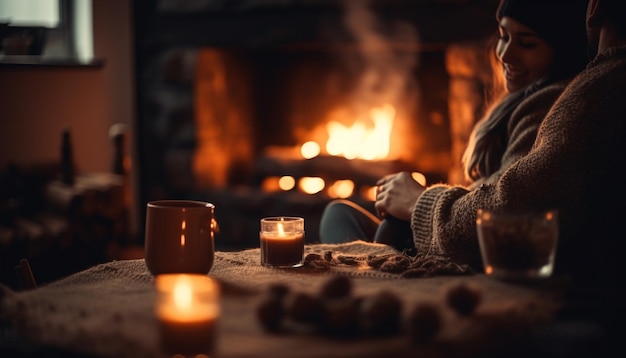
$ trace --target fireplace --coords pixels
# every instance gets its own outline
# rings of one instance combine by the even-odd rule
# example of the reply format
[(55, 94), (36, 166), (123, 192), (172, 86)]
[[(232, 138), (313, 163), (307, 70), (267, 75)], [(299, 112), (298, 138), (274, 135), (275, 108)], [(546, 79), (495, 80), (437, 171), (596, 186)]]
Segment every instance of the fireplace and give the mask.
[(139, 177), (142, 202), (167, 198), (185, 198), (212, 201), (216, 206), (216, 216), (220, 229), (216, 243), (220, 249), (258, 246), (258, 221), (263, 216), (285, 215), (304, 216), (307, 242), (316, 242), (320, 214), (330, 199), (348, 198), (373, 211), (373, 186), (378, 178), (401, 170), (412, 172), (421, 182), (458, 181), (459, 151), (480, 109), (490, 80), (484, 59), (484, 40), (493, 32), (495, 1), (474, 2), (460, 1), (316, 1), (265, 5), (263, 1), (232, 1), (228, 7), (220, 2), (155, 1), (136, 4)]

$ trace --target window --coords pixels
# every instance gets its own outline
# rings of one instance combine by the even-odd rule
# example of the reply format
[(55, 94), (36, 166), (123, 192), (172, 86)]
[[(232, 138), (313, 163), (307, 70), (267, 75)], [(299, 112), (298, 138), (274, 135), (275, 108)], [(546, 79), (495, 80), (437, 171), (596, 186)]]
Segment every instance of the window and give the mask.
[(27, 52), (19, 54), (37, 55), (49, 59), (76, 59), (82, 61), (89, 61), (93, 59), (92, 0), (0, 0), (0, 35), (2, 39), (2, 53), (8, 55), (21, 50), (9, 47), (13, 42), (27, 39), (29, 48)]
[(48, 28), (54, 28), (58, 26), (60, 18), (59, 0), (0, 0), (0, 21), (5, 22), (17, 26), (42, 26)]

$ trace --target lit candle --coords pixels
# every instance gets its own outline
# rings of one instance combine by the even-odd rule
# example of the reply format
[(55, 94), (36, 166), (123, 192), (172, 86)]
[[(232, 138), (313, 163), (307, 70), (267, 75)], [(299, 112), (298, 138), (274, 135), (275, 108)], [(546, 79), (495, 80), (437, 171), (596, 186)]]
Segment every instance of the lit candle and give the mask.
[(261, 219), (260, 242), (261, 260), (261, 264), (265, 266), (276, 267), (298, 267), (303, 265), (304, 249), (304, 219), (297, 217), (271, 217)]
[(163, 274), (155, 277), (155, 283), (157, 295), (156, 306), (156, 313), (158, 321), (162, 348), (164, 352), (171, 354), (193, 355), (202, 354), (210, 355), (214, 351), (217, 332), (217, 325), (219, 317), (219, 288), (216, 282), (206, 275), (194, 274)]

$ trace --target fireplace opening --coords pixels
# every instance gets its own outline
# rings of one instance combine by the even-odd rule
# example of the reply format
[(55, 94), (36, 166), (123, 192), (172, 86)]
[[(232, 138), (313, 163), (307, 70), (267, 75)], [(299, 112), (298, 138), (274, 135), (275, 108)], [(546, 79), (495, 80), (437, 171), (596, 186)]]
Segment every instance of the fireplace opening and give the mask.
[[(335, 13), (334, 24), (313, 39), (280, 42), (262, 46), (249, 46), (239, 43), (218, 44), (214, 41), (189, 41), (153, 40), (151, 32), (139, 32), (146, 40), (139, 56), (139, 126), (141, 195), (144, 201), (168, 198), (187, 198), (214, 202), (220, 231), (216, 240), (217, 248), (257, 247), (259, 218), (277, 215), (304, 216), (307, 242), (317, 242), (319, 220), (323, 209), (330, 200), (346, 197), (373, 211), (373, 186), (380, 177), (400, 171), (409, 171), (423, 184), (450, 180), (452, 171), (460, 158), (458, 151), (481, 106), (485, 83), (482, 34), (470, 40), (471, 46), (453, 46), (458, 41), (425, 41), (424, 31), (415, 28), (415, 22), (392, 17), (381, 22), (371, 7), (353, 5), (369, 3), (348, 1)], [(174, 14), (166, 10), (154, 16), (169, 20), (211, 18), (211, 14)], [(314, 18), (319, 22), (327, 18), (316, 12)], [(179, 38), (188, 39), (188, 35), (180, 33)], [(458, 116), (466, 118), (459, 125)]]
[[(335, 60), (351, 49), (283, 49), (268, 51), (236, 51), (203, 47), (197, 52), (194, 100), (196, 144), (192, 163), (194, 183), (198, 188), (228, 187), (235, 185), (260, 185), (266, 176), (285, 175), (310, 176), (321, 175), (337, 179), (350, 179), (350, 168), (357, 170), (361, 167), (364, 184), (373, 184), (370, 175), (379, 176), (387, 174), (389, 170), (416, 170), (440, 180), (446, 176), (450, 161), (450, 140), (447, 107), (448, 103), (447, 76), (444, 66), (443, 51), (428, 53), (411, 52), (406, 56), (419, 57), (424, 62), (420, 68), (395, 73), (386, 68), (387, 73), (370, 74), (366, 68), (351, 72)], [(402, 80), (390, 85), (387, 77), (399, 76)], [(380, 80), (362, 79), (367, 76), (378, 76)]]

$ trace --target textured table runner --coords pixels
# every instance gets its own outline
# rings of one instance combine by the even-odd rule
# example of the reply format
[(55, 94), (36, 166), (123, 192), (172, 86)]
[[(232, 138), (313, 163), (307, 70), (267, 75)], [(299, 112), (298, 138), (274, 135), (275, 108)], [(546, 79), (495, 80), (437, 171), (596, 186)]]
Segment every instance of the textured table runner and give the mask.
[[(479, 352), (499, 339), (493, 332), (508, 332), (522, 333), (551, 320), (560, 305), (558, 290), (546, 289), (545, 285), (533, 286), (513, 284), (497, 281), (481, 274), (411, 278), (404, 278), (399, 274), (380, 271), (364, 265), (334, 264), (324, 269), (305, 267), (294, 269), (273, 269), (260, 266), (260, 252), (258, 248), (235, 252), (216, 252), (214, 265), (209, 275), (218, 279), (222, 286), (220, 322), (217, 357), (351, 357), (456, 355), (462, 352)], [(103, 357), (161, 357), (153, 303), (155, 298), (152, 275), (148, 272), (143, 259), (104, 263), (33, 290), (16, 292), (0, 285), (0, 322), (4, 328), (0, 333), (1, 347), (29, 353), (42, 348)], [(416, 345), (403, 334), (392, 337), (372, 337), (347, 340), (301, 332), (273, 333), (264, 331), (255, 316), (259, 299), (270, 284), (283, 283), (293, 291), (315, 293), (332, 275), (347, 275), (353, 280), (354, 295), (368, 295), (385, 290), (395, 293), (402, 299), (404, 317), (414, 307), (423, 303), (431, 303), (439, 307), (443, 318), (440, 332), (431, 344)], [(306, 246), (306, 253), (349, 255), (360, 259), (398, 253), (386, 246), (360, 242), (346, 244)], [(457, 315), (447, 304), (445, 298), (450, 288), (461, 283), (471, 285), (480, 292), (482, 300), (473, 315), (466, 317)]]

